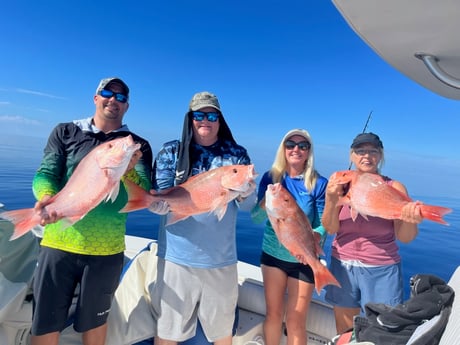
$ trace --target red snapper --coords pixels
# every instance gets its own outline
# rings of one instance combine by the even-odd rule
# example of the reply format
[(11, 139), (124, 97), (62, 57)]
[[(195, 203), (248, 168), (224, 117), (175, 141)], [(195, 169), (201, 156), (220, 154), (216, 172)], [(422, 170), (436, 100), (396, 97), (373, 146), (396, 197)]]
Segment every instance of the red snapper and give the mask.
[[(62, 190), (52, 197), (49, 204), (43, 210), (49, 214), (56, 212), (58, 216), (63, 218), (64, 229), (81, 219), (101, 202), (114, 201), (119, 194), (120, 180), (126, 170), (134, 152), (139, 149), (141, 145), (134, 142), (132, 135), (112, 140), (101, 144), (92, 149), (80, 162)], [(20, 237), (39, 224), (43, 215), (38, 213), (32, 208), (0, 212), (0, 218), (11, 221), (14, 225), (14, 232), (10, 240)]]
[(315, 235), (308, 218), (298, 205), (290, 193), (279, 183), (268, 185), (265, 195), (265, 208), (271, 224), (279, 240), (299, 262), (309, 266), (313, 269), (315, 284), (315, 288), (318, 294), (320, 294), (322, 287), (330, 284), (340, 286), (340, 284), (332, 274), (320, 261), (318, 257), (323, 252)]
[[(344, 205), (349, 205), (351, 208), (351, 216), (354, 221), (359, 213), (367, 220), (367, 215), (387, 219), (401, 219), (401, 213), (403, 206), (412, 201), (410, 197), (386, 183), (382, 177), (377, 174), (361, 172), (353, 170), (337, 171), (329, 177), (331, 182), (333, 180), (340, 184), (350, 184), (346, 195), (341, 198), (339, 204)], [(442, 217), (446, 214), (452, 212), (452, 209), (444, 207), (424, 204), (420, 203), (421, 213), (422, 217), (429, 220), (443, 224), (448, 225)]]
[(128, 202), (120, 212), (129, 212), (146, 208), (158, 201), (166, 201), (169, 205), (170, 211), (167, 216), (167, 220), (166, 224), (169, 225), (193, 215), (209, 212), (213, 212), (220, 220), (224, 215), (226, 211), (228, 203), (238, 197), (240, 194), (245, 193), (255, 186), (254, 180), (257, 175), (254, 170), (254, 165), (232, 165), (219, 167), (190, 177), (187, 181), (179, 185), (166, 189), (162, 191), (149, 193), (130, 181), (126, 181), (126, 185), (128, 193)]

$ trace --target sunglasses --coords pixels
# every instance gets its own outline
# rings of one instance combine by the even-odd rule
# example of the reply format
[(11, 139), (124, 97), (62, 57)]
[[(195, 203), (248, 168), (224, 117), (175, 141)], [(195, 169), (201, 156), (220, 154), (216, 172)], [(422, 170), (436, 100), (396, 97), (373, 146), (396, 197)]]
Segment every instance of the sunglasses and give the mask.
[(116, 93), (110, 90), (102, 89), (99, 93), (102, 97), (107, 98), (115, 97), (116, 100), (121, 103), (125, 103), (128, 101), (128, 97), (125, 95), (121, 93)]
[(206, 118), (208, 122), (216, 122), (220, 116), (218, 112), (209, 112), (193, 111), (192, 114), (193, 120), (198, 121), (202, 121)]
[(379, 154), (381, 152), (377, 149), (364, 149), (360, 148), (362, 149), (355, 149), (353, 150), (355, 154), (357, 154), (359, 156), (363, 156), (367, 154), (374, 156)]
[(298, 146), (300, 150), (305, 151), (309, 149), (310, 149), (311, 145), (310, 142), (306, 141), (296, 142), (292, 140), (286, 140), (284, 144), (285, 148), (289, 150), (293, 150), (296, 146)]

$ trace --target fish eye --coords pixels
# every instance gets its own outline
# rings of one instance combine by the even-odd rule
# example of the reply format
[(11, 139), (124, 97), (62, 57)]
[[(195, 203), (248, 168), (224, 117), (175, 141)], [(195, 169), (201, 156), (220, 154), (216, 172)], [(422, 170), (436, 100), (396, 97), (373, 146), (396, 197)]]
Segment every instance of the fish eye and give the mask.
[(235, 167), (233, 170), (234, 173), (237, 173), (238, 171)]

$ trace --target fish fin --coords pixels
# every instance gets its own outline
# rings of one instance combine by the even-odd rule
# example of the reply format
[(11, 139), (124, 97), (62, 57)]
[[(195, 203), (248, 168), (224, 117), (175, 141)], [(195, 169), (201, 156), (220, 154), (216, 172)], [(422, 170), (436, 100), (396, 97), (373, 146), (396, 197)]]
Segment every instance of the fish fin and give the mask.
[(125, 178), (124, 184), (128, 195), (128, 201), (124, 207), (118, 212), (125, 213), (143, 209), (148, 207), (152, 204), (154, 197), (149, 193), (145, 190), (133, 182)]
[(60, 219), (58, 224), (56, 228), (57, 229), (60, 231), (64, 231), (65, 230), (69, 227), (76, 223), (76, 222), (80, 220), (85, 216), (82, 216), (78, 215), (80, 216), (71, 217), (67, 217)]
[(422, 217), (429, 220), (446, 225), (449, 225), (442, 217), (447, 214), (453, 211), (451, 210), (453, 209), (444, 207), (421, 204), (420, 206)]
[(113, 204), (114, 200), (115, 201), (119, 193), (120, 183), (117, 183), (108, 194), (104, 200), (105, 202), (109, 202), (107, 201), (111, 200)]
[(350, 210), (351, 217), (353, 221), (355, 221), (358, 215), (358, 211), (357, 213), (356, 209), (352, 208)]
[(14, 224), (14, 231), (11, 237), (10, 236), (10, 241), (18, 238), (24, 235), (34, 227), (39, 225), (41, 219), (36, 213), (33, 208), (28, 208), (26, 209), (21, 209), (17, 210), (7, 211), (0, 213), (0, 217), (9, 221)]
[(327, 267), (322, 264), (319, 260), (315, 260), (312, 268), (314, 276), (315, 284), (315, 288), (318, 295), (320, 295), (322, 288), (327, 285), (335, 285), (339, 287), (341, 287), (340, 283), (339, 283), (333, 275), (328, 269)]
[(216, 215), (219, 221), (222, 219), (225, 214), (227, 209), (227, 205), (226, 201), (228, 198), (229, 191), (224, 191), (217, 197), (213, 200), (210, 206), (210, 211), (211, 209), (212, 213)]
[(350, 205), (351, 197), (349, 193), (339, 198), (339, 202), (338, 200), (337, 206), (348, 205)]
[(177, 222), (185, 219), (189, 217), (189, 215), (186, 215), (180, 214), (176, 212), (171, 212), (166, 215), (167, 218), (165, 226), (166, 225), (171, 225)]
[(227, 204), (224, 205), (224, 206), (216, 208), (213, 212), (217, 217), (219, 221), (223, 218), (226, 212), (227, 208)]
[(313, 231), (315, 243), (315, 246), (317, 255), (321, 255), (323, 256), (325, 255), (323, 249), (320, 244), (321, 240), (321, 235), (317, 232)]
[(350, 210), (351, 217), (354, 222), (358, 216), (359, 215), (361, 215), (365, 220), (369, 221), (368, 217), (367, 216), (367, 215), (359, 213), (356, 209), (352, 208)]

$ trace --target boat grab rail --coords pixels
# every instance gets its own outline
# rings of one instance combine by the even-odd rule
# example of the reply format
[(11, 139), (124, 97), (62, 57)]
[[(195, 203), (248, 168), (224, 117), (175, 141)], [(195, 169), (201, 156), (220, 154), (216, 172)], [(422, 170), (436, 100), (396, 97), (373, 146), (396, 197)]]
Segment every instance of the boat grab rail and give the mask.
[(415, 57), (423, 61), (428, 70), (439, 80), (445, 84), (456, 89), (460, 89), (460, 80), (450, 75), (443, 70), (439, 65), (439, 58), (434, 55), (426, 53), (414, 53)]

